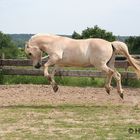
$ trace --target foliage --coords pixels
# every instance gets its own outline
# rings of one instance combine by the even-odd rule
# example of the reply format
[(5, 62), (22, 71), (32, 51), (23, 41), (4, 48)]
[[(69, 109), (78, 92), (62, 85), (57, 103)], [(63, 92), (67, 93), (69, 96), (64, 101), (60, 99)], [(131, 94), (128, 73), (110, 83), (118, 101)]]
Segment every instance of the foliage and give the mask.
[(140, 52), (140, 36), (134, 37), (131, 36), (130, 38), (129, 36), (128, 40), (127, 38), (125, 42), (127, 43), (130, 53), (135, 54), (139, 54)]
[(77, 39), (82, 39), (82, 37), (79, 33), (78, 34), (75, 30), (72, 35), (72, 38)]
[(18, 58), (22, 59), (26, 59), (27, 57), (26, 52), (25, 54), (25, 49), (24, 48), (20, 48), (19, 46), (18, 51), (19, 49), (18, 54)]
[(29, 38), (34, 34), (9, 34), (9, 35), (14, 42), (15, 44), (16, 42), (16, 46), (20, 48), (24, 48), (25, 44), (25, 42), (29, 40)]
[(72, 38), (79, 39), (95, 38), (101, 38), (109, 41), (113, 41), (117, 38), (111, 33), (113, 32), (107, 32), (106, 30), (99, 28), (96, 24), (96, 26), (93, 27), (95, 28), (88, 28), (84, 30), (83, 30), (81, 35), (78, 33), (74, 31), (72, 35)]
[(17, 58), (18, 54), (18, 49), (14, 43), (13, 43), (11, 39), (8, 35), (4, 34), (1, 32), (0, 33), (0, 58), (2, 58), (3, 53), (6, 59), (7, 58)]

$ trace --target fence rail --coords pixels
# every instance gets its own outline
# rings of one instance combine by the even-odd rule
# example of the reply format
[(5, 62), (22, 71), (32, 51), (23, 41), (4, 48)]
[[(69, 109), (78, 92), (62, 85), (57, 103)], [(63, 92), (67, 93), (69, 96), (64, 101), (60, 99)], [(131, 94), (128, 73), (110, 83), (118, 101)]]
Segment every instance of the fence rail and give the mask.
[[(24, 75), (39, 76), (43, 76), (43, 69), (38, 69), (40, 70), (28, 68), (28, 66), (32, 66), (32, 61), (27, 59), (23, 60), (17, 59), (0, 59), (0, 68), (1, 72), (5, 75)], [(82, 77), (96, 77), (101, 78), (106, 76), (106, 74), (102, 72), (95, 70), (87, 70), (86, 68), (83, 70), (65, 70), (65, 69), (57, 71), (56, 74), (56, 76), (65, 76)], [(128, 72), (127, 70), (130, 65), (129, 64), (127, 60), (116, 60), (115, 63), (115, 67), (118, 68), (124, 69), (121, 73), (122, 77), (128, 79), (134, 79), (136, 78), (136, 74), (132, 72)], [(43, 63), (44, 63), (48, 60), (44, 60)], [(87, 66), (90, 67), (94, 67), (92, 66)], [(20, 66), (19, 68), (16, 66)]]
[[(0, 59), (0, 66), (32, 66), (32, 61), (28, 59)], [(130, 66), (127, 60), (116, 60), (115, 65), (115, 67), (120, 68), (128, 68)], [(44, 64), (47, 60), (44, 60), (42, 63)], [(92, 66), (86, 66), (89, 67), (94, 67)]]

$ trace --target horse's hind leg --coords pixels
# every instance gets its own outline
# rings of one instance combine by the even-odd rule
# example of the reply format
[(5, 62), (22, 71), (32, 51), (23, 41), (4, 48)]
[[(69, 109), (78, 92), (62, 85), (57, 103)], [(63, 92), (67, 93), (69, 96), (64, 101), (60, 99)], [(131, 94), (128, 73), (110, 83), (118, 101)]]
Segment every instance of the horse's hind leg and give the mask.
[(121, 81), (121, 77), (120, 73), (118, 73), (115, 69), (113, 76), (115, 79), (117, 83), (117, 90), (121, 98), (123, 99), (123, 92), (124, 92), (122, 88)]
[[(107, 76), (106, 82), (106, 86), (105, 87), (107, 93), (110, 94), (110, 92), (113, 88), (111, 85), (112, 77), (113, 75), (112, 70)], [(115, 52), (113, 52), (112, 56), (108, 63), (107, 64), (108, 67), (111, 68), (114, 72), (115, 68), (114, 66), (115, 64)]]
[(110, 94), (110, 92), (113, 88), (111, 85), (112, 75), (113, 77), (113, 72), (111, 71), (110, 70), (107, 74), (106, 83), (105, 84), (105, 88), (107, 93)]
[(123, 99), (123, 90), (121, 84), (121, 76), (117, 71), (110, 68), (106, 65), (104, 65), (100, 67), (101, 69), (102, 70), (107, 73), (108, 77), (107, 75), (107, 80), (105, 86), (105, 87), (108, 93), (109, 90), (109, 93), (111, 89), (110, 88), (110, 84), (112, 76), (114, 77), (117, 83), (117, 90), (121, 98)]
[(112, 77), (114, 73), (114, 70), (110, 68), (106, 65), (103, 66), (99, 68), (107, 74), (107, 76), (105, 84), (105, 88), (107, 93), (110, 94), (111, 89), (112, 91), (112, 86), (110, 85), (111, 83)]

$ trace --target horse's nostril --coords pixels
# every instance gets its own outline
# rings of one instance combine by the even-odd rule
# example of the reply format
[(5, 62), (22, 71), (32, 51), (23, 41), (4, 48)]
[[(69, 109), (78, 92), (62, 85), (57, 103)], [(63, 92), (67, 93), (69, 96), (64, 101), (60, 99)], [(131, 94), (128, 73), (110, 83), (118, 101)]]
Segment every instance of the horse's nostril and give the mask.
[(41, 66), (40, 62), (39, 64), (38, 62), (36, 66), (35, 64), (35, 68), (39, 69)]

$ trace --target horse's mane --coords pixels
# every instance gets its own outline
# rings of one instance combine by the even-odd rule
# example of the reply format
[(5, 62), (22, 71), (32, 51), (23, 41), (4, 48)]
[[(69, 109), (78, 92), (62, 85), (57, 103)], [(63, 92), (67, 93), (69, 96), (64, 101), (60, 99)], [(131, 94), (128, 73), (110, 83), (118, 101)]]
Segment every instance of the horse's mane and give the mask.
[(57, 39), (61, 37), (61, 36), (56, 35), (52, 34), (39, 33), (34, 35), (29, 39), (29, 43), (31, 44), (32, 40), (34, 43), (35, 40), (40, 38), (41, 37), (46, 36), (44, 37), (48, 37), (48, 39)]
[(30, 38), (33, 39), (37, 37), (43, 36), (56, 37), (60, 37), (57, 35), (51, 34), (39, 33), (34, 35)]

